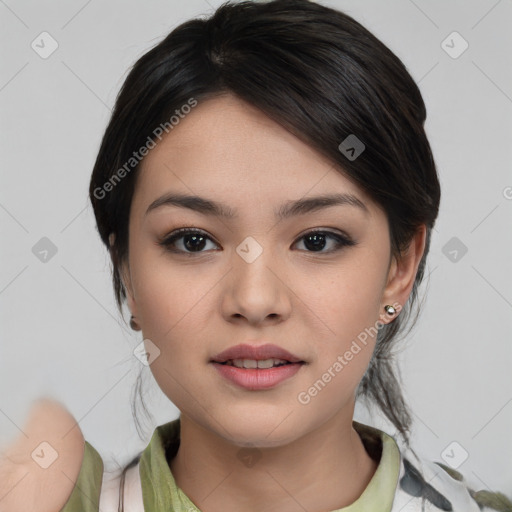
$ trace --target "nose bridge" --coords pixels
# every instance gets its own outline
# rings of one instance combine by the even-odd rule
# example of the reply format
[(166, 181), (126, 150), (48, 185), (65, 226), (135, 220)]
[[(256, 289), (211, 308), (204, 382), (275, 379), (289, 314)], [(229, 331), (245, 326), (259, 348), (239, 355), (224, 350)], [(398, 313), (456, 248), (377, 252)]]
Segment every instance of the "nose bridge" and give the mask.
[(234, 268), (237, 284), (244, 284), (251, 287), (256, 283), (262, 283), (262, 280), (267, 283), (270, 274), (273, 275), (272, 269), (272, 262), (275, 262), (275, 254), (269, 246), (269, 236), (263, 242), (264, 236), (258, 236), (259, 240), (254, 236), (249, 235), (244, 238), (240, 244), (235, 248), (236, 256), (234, 263)]
[[(264, 243), (260, 243), (254, 236), (247, 236), (236, 248), (236, 257), (233, 263), (233, 276), (229, 294), (230, 298), (228, 311), (226, 311), (229, 315), (240, 314), (251, 320), (262, 321), (268, 316), (285, 315), (289, 307), (289, 300), (287, 300), (284, 279), (279, 278), (277, 268), (274, 251), (265, 248)], [(268, 236), (265, 240), (269, 240)]]
[(264, 247), (255, 237), (248, 235), (236, 248), (236, 252), (241, 259), (247, 264), (250, 265), (259, 259), (261, 264), (261, 260), (260, 256), (265, 252), (268, 252), (268, 247)]

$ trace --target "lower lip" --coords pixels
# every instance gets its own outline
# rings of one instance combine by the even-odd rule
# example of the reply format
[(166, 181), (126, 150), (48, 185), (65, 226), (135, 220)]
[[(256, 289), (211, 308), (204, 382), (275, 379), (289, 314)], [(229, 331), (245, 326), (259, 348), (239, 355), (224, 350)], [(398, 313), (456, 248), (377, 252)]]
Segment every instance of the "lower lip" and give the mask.
[(221, 375), (232, 382), (244, 388), (251, 390), (259, 390), (268, 389), (273, 387), (296, 374), (304, 363), (294, 363), (266, 369), (244, 369), (229, 365), (213, 362), (214, 366)]

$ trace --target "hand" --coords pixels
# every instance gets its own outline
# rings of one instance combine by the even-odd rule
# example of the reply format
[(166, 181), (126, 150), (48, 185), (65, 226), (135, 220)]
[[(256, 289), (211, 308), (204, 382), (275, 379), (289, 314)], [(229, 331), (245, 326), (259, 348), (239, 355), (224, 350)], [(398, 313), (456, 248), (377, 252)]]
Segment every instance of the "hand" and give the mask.
[(63, 405), (51, 398), (38, 398), (32, 405), (23, 432), (16, 440), (5, 447), (0, 447), (0, 512), (25, 512), (29, 511), (48, 512), (60, 512), (70, 497), (79, 474), (85, 447), (85, 439), (75, 419)]

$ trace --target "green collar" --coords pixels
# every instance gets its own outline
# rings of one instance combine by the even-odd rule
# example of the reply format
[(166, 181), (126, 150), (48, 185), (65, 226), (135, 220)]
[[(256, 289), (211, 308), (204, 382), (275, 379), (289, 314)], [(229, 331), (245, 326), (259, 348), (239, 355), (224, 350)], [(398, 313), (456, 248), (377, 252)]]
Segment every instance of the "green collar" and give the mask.
[[(180, 437), (180, 418), (156, 427), (149, 444), (142, 454), (140, 461), (140, 475), (142, 488), (144, 507), (146, 511), (163, 510), (178, 512), (201, 512), (177, 485), (167, 462), (166, 451), (170, 459), (177, 453)], [(390, 512), (393, 502), (398, 482), (400, 463), (400, 451), (394, 438), (379, 429), (354, 421), (353, 426), (360, 436), (367, 450), (372, 457), (380, 460), (377, 470), (366, 488), (359, 498), (351, 505), (331, 512)]]

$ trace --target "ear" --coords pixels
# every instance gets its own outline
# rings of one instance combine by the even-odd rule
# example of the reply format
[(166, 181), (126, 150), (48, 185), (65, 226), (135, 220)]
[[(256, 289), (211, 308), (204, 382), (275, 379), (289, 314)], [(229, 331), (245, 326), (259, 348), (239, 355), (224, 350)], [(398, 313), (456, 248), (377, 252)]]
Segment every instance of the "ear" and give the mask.
[[(426, 225), (422, 224), (417, 231), (410, 243), (406, 252), (398, 259), (394, 256), (389, 268), (387, 282), (383, 290), (382, 299), (381, 311), (384, 311), (384, 305), (394, 305), (398, 312), (404, 305), (408, 299), (413, 287), (419, 264), (425, 250), (426, 236)], [(391, 317), (384, 312), (383, 318), (391, 322), (396, 316)]]
[(131, 313), (133, 316), (137, 316), (136, 305), (134, 297), (133, 290), (129, 265), (119, 262), (117, 257), (115, 253), (114, 242), (115, 244), (115, 234), (111, 233), (109, 236), (110, 251), (111, 259), (115, 267), (116, 263), (117, 264), (122, 282), (126, 291), (127, 303)]

